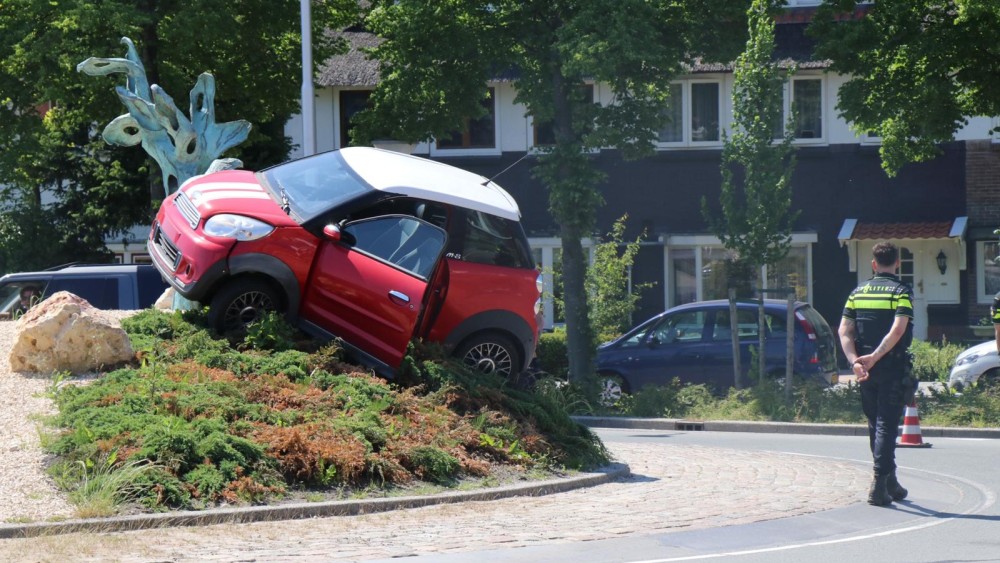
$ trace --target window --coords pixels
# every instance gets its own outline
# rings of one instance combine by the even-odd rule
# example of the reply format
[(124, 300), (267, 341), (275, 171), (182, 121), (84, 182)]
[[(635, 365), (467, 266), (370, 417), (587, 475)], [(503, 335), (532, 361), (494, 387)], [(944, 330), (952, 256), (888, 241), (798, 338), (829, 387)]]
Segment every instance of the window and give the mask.
[(477, 211), (465, 210), (464, 232), (457, 238), (456, 258), (470, 262), (511, 267), (530, 268), (534, 267), (529, 246), (519, 223)]
[(691, 140), (695, 142), (716, 142), (720, 140), (719, 121), (720, 112), (719, 107), (719, 84), (712, 82), (691, 83)]
[[(546, 120), (544, 121), (536, 121), (533, 126), (533, 130), (534, 136), (533, 145), (538, 146), (555, 145), (555, 140), (554, 125), (552, 120)], [(583, 103), (594, 104), (594, 86), (591, 84), (583, 84), (578, 87), (578, 92)]]
[[(758, 327), (756, 311), (741, 309), (737, 309), (737, 328), (740, 339), (758, 338)], [(712, 334), (712, 340), (730, 342), (732, 341), (732, 331), (730, 310), (726, 309), (715, 310), (714, 326)]]
[(822, 118), (822, 81), (818, 79), (792, 79), (792, 106), (796, 120), (795, 139), (819, 139), (823, 137)]
[[(668, 308), (689, 302), (728, 298), (728, 251), (719, 242), (716, 236), (708, 235), (671, 235), (666, 238), (665, 256), (666, 270), (664, 299)], [(797, 300), (808, 302), (812, 300), (811, 287), (811, 246), (818, 239), (814, 233), (793, 233), (791, 247), (787, 256), (775, 265), (764, 268), (764, 289), (794, 288)], [(757, 289), (755, 280), (752, 288)]]
[(672, 83), (670, 86), (669, 99), (669, 105), (662, 113), (664, 120), (664, 124), (661, 128), (658, 135), (658, 140), (664, 143), (683, 142), (683, 86), (679, 83)]
[(67, 291), (85, 299), (92, 305), (99, 309), (115, 309), (119, 307), (119, 280), (115, 278), (71, 278), (67, 277), (53, 279), (46, 290), (48, 295), (61, 291)]
[(361, 220), (350, 224), (344, 229), (345, 236), (345, 241), (349, 240), (355, 249), (394, 265), (419, 277), (427, 279), (433, 271), (433, 267), (445, 243), (445, 234), (443, 230), (412, 217), (394, 215)]
[[(795, 299), (808, 302), (806, 278), (807, 256), (807, 247), (799, 246), (790, 248), (788, 255), (772, 267), (767, 268), (767, 287), (772, 289), (787, 288), (795, 288)], [(770, 295), (769, 297), (781, 298), (780, 296)]]
[(680, 304), (697, 301), (697, 290), (698, 278), (696, 274), (695, 249), (678, 249), (672, 253), (673, 261), (672, 276), (673, 298), (672, 303)]
[(995, 294), (1000, 291), (1000, 242), (994, 240), (977, 242), (977, 266), (976, 270), (978, 293), (977, 302), (982, 303), (991, 303)]
[(437, 139), (436, 144), (437, 149), (480, 149), (487, 148), (491, 149), (496, 147), (496, 113), (495, 92), (494, 88), (489, 88), (486, 97), (480, 102), (487, 114), (475, 119), (467, 118), (463, 130), (455, 131), (450, 137)]
[(350, 145), (350, 134), (354, 127), (353, 120), (354, 115), (367, 107), (371, 94), (371, 90), (344, 90), (339, 93), (340, 140), (339, 140), (341, 149)]
[(702, 81), (687, 81), (672, 83), (668, 93), (669, 101), (661, 113), (662, 122), (658, 131), (658, 142), (662, 144), (717, 143), (721, 140), (721, 83), (716, 81)]

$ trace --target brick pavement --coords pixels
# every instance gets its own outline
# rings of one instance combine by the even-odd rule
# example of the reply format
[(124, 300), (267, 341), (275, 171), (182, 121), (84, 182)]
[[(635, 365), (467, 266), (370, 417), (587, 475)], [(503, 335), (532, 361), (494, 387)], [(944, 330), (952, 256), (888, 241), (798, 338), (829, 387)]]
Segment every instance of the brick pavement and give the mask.
[(354, 561), (435, 553), (447, 553), (596, 540), (671, 531), (734, 525), (805, 514), (863, 502), (871, 470), (857, 464), (790, 454), (751, 452), (689, 445), (616, 443), (607, 445), (617, 460), (629, 464), (631, 476), (611, 483), (539, 497), (520, 497), (442, 505), (365, 515), (98, 534), (80, 534), (0, 541), (0, 560), (7, 561), (208, 561)]

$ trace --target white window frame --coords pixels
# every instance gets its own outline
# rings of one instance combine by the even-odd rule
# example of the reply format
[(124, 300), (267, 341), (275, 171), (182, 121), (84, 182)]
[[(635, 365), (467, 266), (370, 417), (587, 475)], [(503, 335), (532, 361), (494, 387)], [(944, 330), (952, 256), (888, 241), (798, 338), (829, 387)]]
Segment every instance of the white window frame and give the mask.
[[(656, 147), (660, 149), (681, 148), (685, 147), (702, 148), (709, 147), (713, 148), (722, 146), (722, 135), (726, 118), (726, 92), (724, 80), (720, 78), (693, 78), (670, 82), (673, 84), (681, 84), (681, 102), (682, 106), (681, 115), (682, 141), (656, 141)], [(692, 115), (692, 84), (712, 83), (717, 85), (718, 91), (719, 141), (694, 141), (691, 125)]]
[[(543, 329), (551, 329), (554, 325), (555, 313), (553, 297), (554, 285), (555, 249), (562, 249), (560, 237), (529, 237), (529, 244), (532, 250), (539, 250), (542, 258), (540, 272), (543, 279), (542, 309), (543, 315)], [(588, 264), (593, 264), (595, 257), (595, 249), (594, 240), (590, 238), (584, 238), (580, 240), (588, 257)]]
[[(664, 261), (664, 298), (665, 308), (670, 308), (679, 304), (673, 302), (674, 287), (672, 273), (672, 257), (671, 252), (681, 249), (693, 249), (695, 261), (696, 293), (696, 301), (704, 301), (704, 285), (702, 277), (702, 249), (707, 247), (721, 249), (725, 248), (715, 235), (668, 235), (659, 239), (663, 243)], [(813, 245), (819, 241), (816, 233), (792, 233), (791, 238), (792, 247), (806, 247), (806, 272), (807, 302), (813, 302)], [(767, 287), (766, 266), (762, 271), (765, 290)]]
[(787, 82), (785, 90), (784, 118), (783, 125), (787, 126), (788, 119), (792, 114), (792, 110), (794, 103), (795, 82), (806, 81), (815, 81), (819, 82), (820, 99), (819, 104), (820, 118), (820, 122), (822, 129), (822, 134), (817, 137), (807, 138), (794, 137), (793, 144), (806, 145), (825, 144), (827, 140), (830, 124), (826, 118), (826, 105), (827, 101), (826, 90), (826, 81), (823, 76), (815, 75), (804, 75), (802, 76), (794, 76)]
[(430, 155), (437, 157), (460, 156), (499, 156), (502, 152), (501, 145), (500, 106), (499, 102), (500, 92), (500, 88), (495, 85), (491, 84), (486, 87), (493, 89), (494, 147), (486, 148), (466, 148), (458, 147), (438, 148), (436, 139), (430, 142)]
[(986, 257), (985, 254), (985, 243), (997, 242), (993, 240), (981, 240), (976, 242), (976, 303), (981, 304), (992, 304), (993, 300), (994, 294), (987, 294), (985, 284), (985, 271), (984, 266)]

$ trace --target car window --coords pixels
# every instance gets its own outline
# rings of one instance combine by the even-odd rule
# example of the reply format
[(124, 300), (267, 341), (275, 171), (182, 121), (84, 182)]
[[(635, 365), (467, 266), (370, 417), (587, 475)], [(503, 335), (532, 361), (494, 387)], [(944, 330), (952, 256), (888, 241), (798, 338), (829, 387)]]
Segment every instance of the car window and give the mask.
[(776, 338), (783, 338), (787, 336), (787, 320), (784, 314), (766, 313), (765, 318), (766, 330), (769, 337)]
[(704, 311), (683, 311), (663, 316), (658, 322), (652, 322), (627, 337), (622, 342), (621, 347), (634, 347), (649, 344), (670, 344), (676, 342), (692, 342), (701, 340), (706, 316)]
[(270, 168), (258, 173), (258, 177), (270, 191), (273, 198), (280, 203), (287, 202), (291, 212), (305, 222), (347, 201), (374, 190), (360, 179), (346, 163), (338, 152), (334, 151), (290, 161)]
[[(747, 309), (739, 309), (737, 312), (737, 323), (740, 339), (757, 338), (759, 334), (756, 311)], [(719, 341), (732, 341), (731, 315), (729, 309), (720, 309), (715, 311), (712, 336), (712, 340)]]
[(520, 268), (534, 268), (529, 247), (520, 223), (485, 213), (467, 209), (464, 213), (464, 221), (460, 229), (460, 234), (451, 255), (468, 262)]
[(45, 293), (45, 280), (30, 282), (16, 282), (7, 284), (0, 288), (0, 313), (11, 313), (16, 310), (20, 311), (21, 295), (21, 290), (28, 290), (31, 306), (43, 300)]
[(49, 285), (46, 296), (61, 291), (66, 291), (83, 298), (93, 306), (99, 309), (111, 310), (118, 309), (120, 305), (118, 296), (119, 282), (118, 278), (82, 278), (65, 277), (61, 278), (54, 278)]
[(665, 322), (657, 330), (656, 338), (662, 343), (698, 341), (702, 339), (706, 315), (704, 311), (683, 311), (666, 317)]
[(446, 236), (444, 230), (410, 216), (392, 215), (356, 221), (345, 226), (344, 232), (353, 249), (357, 250), (391, 264), (425, 279), (429, 278), (439, 255), (445, 244)]

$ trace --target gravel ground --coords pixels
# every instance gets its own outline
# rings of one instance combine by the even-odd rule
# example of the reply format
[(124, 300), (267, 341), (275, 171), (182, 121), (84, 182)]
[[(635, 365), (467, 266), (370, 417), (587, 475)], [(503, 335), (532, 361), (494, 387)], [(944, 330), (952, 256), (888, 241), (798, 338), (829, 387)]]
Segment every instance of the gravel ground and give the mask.
[[(13, 523), (51, 520), (75, 516), (74, 508), (45, 472), (46, 454), (41, 450), (39, 430), (41, 425), (39, 418), (56, 412), (53, 402), (46, 395), (54, 383), (49, 375), (10, 372), (9, 354), (15, 341), (17, 321), (0, 321), (0, 522)], [(135, 311), (102, 311), (108, 315), (120, 319), (135, 313)]]

